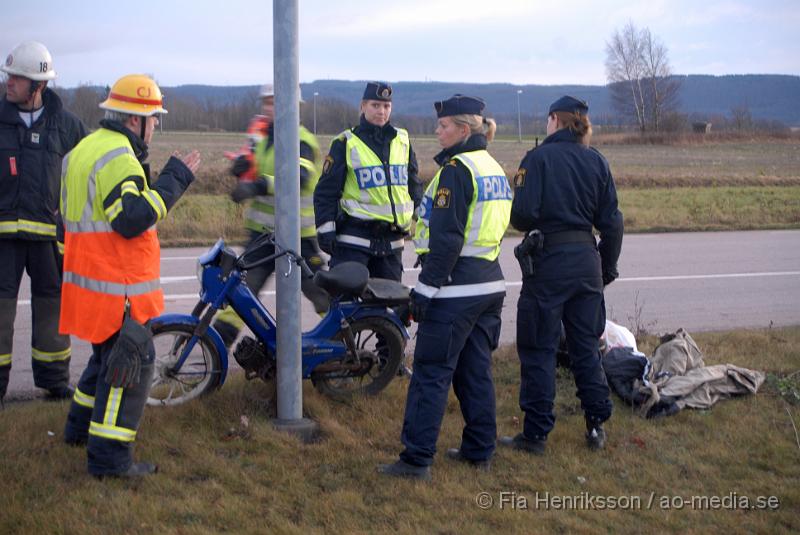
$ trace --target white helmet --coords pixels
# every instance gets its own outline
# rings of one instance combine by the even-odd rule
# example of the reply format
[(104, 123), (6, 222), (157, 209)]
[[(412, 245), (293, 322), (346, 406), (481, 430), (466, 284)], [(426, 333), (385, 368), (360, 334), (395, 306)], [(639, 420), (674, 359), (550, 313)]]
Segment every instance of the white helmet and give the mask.
[[(271, 82), (266, 84), (262, 85), (259, 93), (259, 98), (261, 99), (269, 97), (274, 97), (274, 86)], [(302, 92), (300, 87), (298, 84), (298, 90), (299, 102), (303, 103), (304, 101), (302, 97)]]
[(34, 41), (26, 41), (16, 46), (7, 57), (5, 63), (0, 69), (6, 73), (19, 76), (36, 81), (44, 81), (56, 79), (56, 74), (53, 68), (52, 56), (46, 47), (41, 43)]
[(273, 84), (269, 83), (267, 83), (262, 86), (260, 90), (259, 97), (262, 98), (270, 97), (274, 97), (274, 88)]

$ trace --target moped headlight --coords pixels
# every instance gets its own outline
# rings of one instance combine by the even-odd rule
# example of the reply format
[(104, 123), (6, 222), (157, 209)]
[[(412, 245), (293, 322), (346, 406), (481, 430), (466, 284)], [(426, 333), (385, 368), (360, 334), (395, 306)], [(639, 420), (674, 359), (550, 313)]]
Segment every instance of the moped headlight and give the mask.
[(204, 267), (199, 260), (198, 260), (196, 264), (196, 273), (198, 281), (202, 286), (202, 276), (204, 269)]

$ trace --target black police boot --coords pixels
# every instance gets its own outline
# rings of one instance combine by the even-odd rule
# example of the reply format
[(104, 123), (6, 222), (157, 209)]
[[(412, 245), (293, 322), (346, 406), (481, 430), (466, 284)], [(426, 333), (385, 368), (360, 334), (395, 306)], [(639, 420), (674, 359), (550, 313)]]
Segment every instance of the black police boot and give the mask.
[(490, 471), (492, 462), (491, 459), (485, 459), (481, 460), (471, 459), (463, 456), (461, 450), (458, 448), (450, 448), (445, 453), (445, 457), (449, 459), (470, 465), (478, 470), (486, 472)]
[(542, 455), (545, 453), (546, 445), (546, 438), (541, 438), (531, 439), (526, 437), (521, 433), (520, 433), (513, 437), (507, 436), (500, 437), (498, 441), (499, 444), (516, 450), (523, 451), (537, 455)]
[(219, 333), (226, 348), (230, 349), (239, 334), (239, 330), (231, 324), (224, 321), (217, 320), (213, 324), (214, 329)]
[(45, 399), (49, 401), (59, 401), (68, 399), (72, 399), (75, 391), (73, 387), (65, 384), (47, 389), (47, 393)]
[(599, 450), (604, 449), (607, 437), (605, 430), (603, 428), (602, 423), (592, 421), (587, 419), (586, 424), (587, 429), (586, 434), (586, 440), (588, 448), (592, 450)]
[(96, 479), (103, 479), (106, 477), (125, 479), (129, 479), (142, 477), (154, 474), (158, 472), (158, 466), (154, 464), (146, 462), (135, 462), (124, 472), (113, 474), (95, 474)]
[(400, 477), (425, 481), (431, 481), (431, 471), (429, 466), (418, 466), (407, 463), (402, 460), (399, 460), (391, 464), (379, 464), (377, 469), (378, 473), (395, 477)]

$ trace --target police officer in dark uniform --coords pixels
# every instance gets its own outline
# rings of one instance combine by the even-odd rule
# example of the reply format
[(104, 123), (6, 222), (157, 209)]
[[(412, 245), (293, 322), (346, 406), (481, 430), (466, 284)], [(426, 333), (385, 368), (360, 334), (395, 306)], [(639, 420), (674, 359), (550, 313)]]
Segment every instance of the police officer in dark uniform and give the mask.
[(330, 267), (349, 261), (359, 262), (368, 268), (371, 276), (400, 281), (402, 274), (402, 252), (405, 238), (410, 228), (413, 214), (422, 197), (422, 186), (417, 177), (417, 161), (406, 130), (391, 126), (389, 121), (392, 108), (392, 88), (384, 82), (369, 82), (366, 87), (362, 99), (360, 124), (342, 133), (334, 139), (323, 167), (323, 172), (314, 192), (314, 207), (319, 247), (331, 256)]
[[(592, 449), (604, 448), (606, 435), (602, 425), (611, 415), (612, 409), (608, 388), (598, 355), (598, 341), (604, 329), (605, 319), (603, 288), (617, 277), (617, 261), (620, 253), (623, 233), (623, 219), (618, 207), (615, 185), (607, 161), (598, 151), (588, 145), (591, 132), (587, 103), (566, 95), (550, 105), (547, 126), (547, 136), (542, 145), (526, 154), (515, 177), (515, 192), (510, 221), (516, 229), (529, 232), (518, 254), (524, 273), (517, 318), (517, 344), (521, 366), (520, 406), (525, 415), (523, 432), (513, 437), (501, 437), (500, 443), (517, 449), (539, 454), (544, 453), (547, 437), (554, 425), (554, 413), (556, 352), (563, 322), (572, 369), (585, 416), (587, 445)], [(599, 230), (601, 242), (597, 246), (592, 232), (593, 227)]]
[(428, 480), (451, 382), (460, 404), (465, 423), (460, 448), (447, 450), (447, 457), (485, 470), (489, 468), (496, 440), (495, 397), (491, 366), (491, 352), (497, 347), (501, 325), (501, 310), (505, 295), (504, 277), (497, 258), (510, 215), (512, 191), (501, 166), (486, 150), (488, 140), (492, 139), (496, 126), (493, 120), (482, 117), (483, 100), (455, 94), (451, 99), (435, 103), (438, 119), (436, 133), (443, 150), (434, 158), (441, 167), (429, 185), (420, 208), (414, 241), (422, 264), (418, 282), (411, 293), (411, 312), (419, 327), (401, 439), (405, 449), (396, 463), (379, 466), (379, 472), (387, 475)]

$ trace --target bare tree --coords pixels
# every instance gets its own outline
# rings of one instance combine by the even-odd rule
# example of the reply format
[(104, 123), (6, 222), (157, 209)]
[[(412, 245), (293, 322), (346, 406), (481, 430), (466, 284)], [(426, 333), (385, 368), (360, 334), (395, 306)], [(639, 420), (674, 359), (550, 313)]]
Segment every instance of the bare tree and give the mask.
[(672, 75), (666, 46), (646, 28), (639, 30), (631, 21), (621, 30), (616, 30), (606, 44), (606, 70), (613, 107), (622, 115), (633, 119), (641, 131), (651, 130), (659, 131), (664, 113), (675, 110), (681, 82)]
[(731, 108), (731, 120), (735, 129), (739, 131), (744, 131), (751, 130), (754, 124), (750, 109), (746, 102), (742, 104), (738, 105)]

